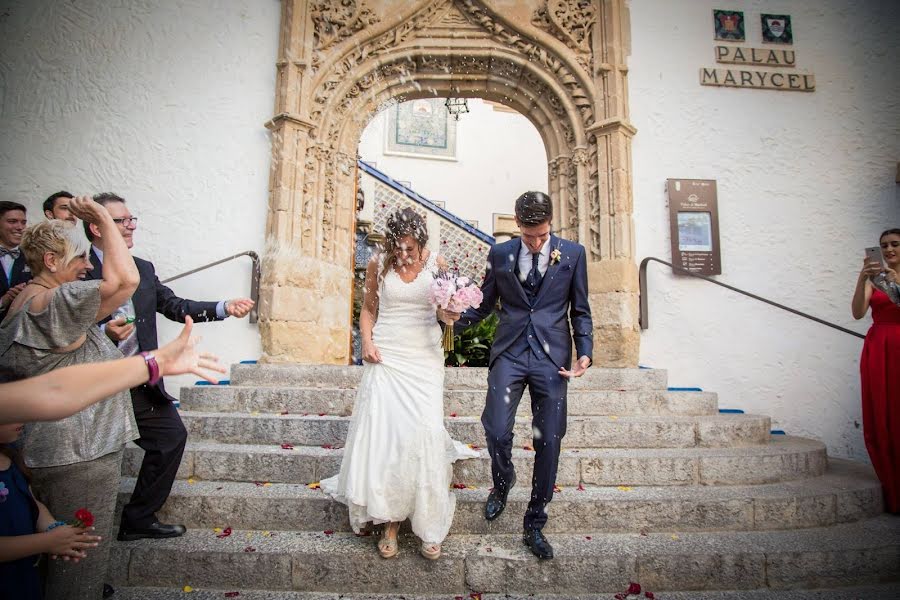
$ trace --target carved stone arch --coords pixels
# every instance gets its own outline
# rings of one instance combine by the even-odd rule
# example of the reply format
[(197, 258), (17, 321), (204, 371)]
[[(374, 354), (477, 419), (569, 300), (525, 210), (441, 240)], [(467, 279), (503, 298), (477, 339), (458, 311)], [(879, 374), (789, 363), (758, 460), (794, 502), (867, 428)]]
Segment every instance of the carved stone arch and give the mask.
[(374, 114), (391, 102), (436, 96), (475, 97), (501, 102), (523, 114), (536, 126), (547, 151), (550, 196), (554, 199), (555, 228), (562, 236), (580, 241), (587, 248), (598, 351), (596, 363), (629, 366), (637, 362), (636, 282), (631, 233), (630, 139), (635, 130), (627, 123), (624, 0), (526, 0), (494, 10), (501, 0), (424, 0), (402, 3), (402, 13), (391, 0), (283, 0), (282, 31), (276, 95), (277, 114), (267, 125), (273, 132), (273, 161), (268, 226), (270, 240), (260, 311), (265, 360), (342, 363), (349, 357), (350, 286), (355, 206), (355, 156), (361, 132)]

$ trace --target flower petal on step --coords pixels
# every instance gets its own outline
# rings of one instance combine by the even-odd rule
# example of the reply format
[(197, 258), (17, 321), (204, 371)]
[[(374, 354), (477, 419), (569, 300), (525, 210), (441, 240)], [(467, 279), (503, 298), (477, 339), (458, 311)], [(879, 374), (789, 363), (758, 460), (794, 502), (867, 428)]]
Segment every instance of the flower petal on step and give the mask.
[(561, 487), (557, 485), (554, 484), (553, 489), (554, 493), (560, 493), (563, 491)]
[(524, 445), (523, 448), (524, 450), (529, 451), (534, 451), (534, 449), (532, 446), (528, 445)]
[(226, 592), (224, 593), (224, 597), (229, 598), (238, 597), (241, 593), (237, 591), (233, 591), (231, 592)]
[(628, 492), (632, 491), (632, 488), (633, 487), (621, 485), (623, 486), (617, 486), (617, 488), (619, 491)]
[(636, 595), (641, 593), (641, 587), (639, 583), (630, 582), (627, 592), (628, 595)]
[(281, 449), (288, 450), (293, 450), (294, 448), (294, 446), (292, 444), (288, 443), (282, 443), (281, 445)]
[(579, 484), (577, 488), (577, 491), (585, 491), (583, 484)]
[(334, 530), (330, 530), (330, 529), (328, 530), (324, 530), (324, 532), (323, 533), (328, 536), (330, 536), (334, 534)]
[(193, 477), (189, 477), (187, 480), (187, 483), (191, 485), (195, 484), (196, 482), (196, 481)]
[(308, 488), (311, 489), (320, 489), (320, 484), (319, 482), (315, 482), (307, 485)]
[(191, 593), (194, 591), (192, 587), (188, 585), (184, 585), (186, 586), (183, 586), (182, 591), (185, 593)]
[(223, 539), (232, 535), (232, 529), (231, 527), (227, 527), (219, 533), (216, 537), (220, 539)]

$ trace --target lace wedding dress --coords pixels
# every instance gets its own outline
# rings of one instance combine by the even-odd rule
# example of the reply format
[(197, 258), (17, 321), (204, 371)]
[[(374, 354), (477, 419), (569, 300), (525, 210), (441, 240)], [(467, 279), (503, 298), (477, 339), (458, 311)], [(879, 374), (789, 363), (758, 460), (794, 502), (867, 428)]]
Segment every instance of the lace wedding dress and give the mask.
[(450, 488), (453, 462), (460, 459), (477, 457), (478, 453), (451, 439), (444, 427), (443, 393), (444, 371), (441, 329), (436, 320), (435, 309), (428, 301), (428, 293), (436, 268), (436, 262), (432, 255), (416, 279), (406, 284), (393, 269), (386, 274), (380, 289), (378, 317), (373, 332), (373, 340), (382, 358), (381, 364), (365, 363), (354, 407), (339, 474), (319, 483), (325, 492), (348, 506), (351, 525), (357, 534), (368, 521), (375, 524), (410, 519), (413, 531), (424, 543), (441, 543), (447, 534), (454, 514), (456, 499)]

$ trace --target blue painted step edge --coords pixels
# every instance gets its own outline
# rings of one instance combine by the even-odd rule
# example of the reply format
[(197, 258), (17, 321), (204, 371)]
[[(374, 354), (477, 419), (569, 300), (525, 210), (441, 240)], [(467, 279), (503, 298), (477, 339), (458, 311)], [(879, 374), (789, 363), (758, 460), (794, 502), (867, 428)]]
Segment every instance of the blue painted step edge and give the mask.
[(772, 430), (771, 429), (770, 434), (775, 435), (786, 435), (785, 431), (781, 430)]
[(702, 388), (696, 387), (668, 387), (666, 391), (675, 392), (703, 392)]
[(244, 360), (239, 363), (240, 364), (256, 364), (259, 362), (256, 360)]
[(723, 409), (719, 408), (719, 413), (724, 414), (745, 414), (745, 411), (741, 409)]
[(217, 384), (211, 383), (205, 380), (200, 380), (195, 382), (194, 386), (200, 386), (223, 385), (230, 385), (230, 380), (220, 380)]

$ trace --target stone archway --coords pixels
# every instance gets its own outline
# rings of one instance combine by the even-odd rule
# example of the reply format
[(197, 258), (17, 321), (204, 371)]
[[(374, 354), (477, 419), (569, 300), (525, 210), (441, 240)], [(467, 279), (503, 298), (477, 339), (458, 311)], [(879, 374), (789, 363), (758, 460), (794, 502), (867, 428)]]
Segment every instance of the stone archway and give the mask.
[(373, 115), (393, 100), (440, 96), (478, 97), (503, 103), (529, 118), (542, 136), (548, 154), (550, 194), (554, 201), (556, 230), (565, 237), (580, 241), (588, 250), (591, 301), (595, 330), (595, 363), (607, 366), (637, 366), (639, 341), (636, 268), (634, 263), (630, 149), (634, 128), (628, 123), (625, 60), (628, 25), (624, 0), (537, 0), (510, 2), (482, 0), (425, 0), (402, 2), (392, 0), (283, 0), (281, 41), (276, 94), (277, 115), (266, 125), (273, 131), (273, 159), (267, 233), (271, 241), (262, 284), (260, 322), (265, 361), (342, 364), (348, 362), (355, 195), (355, 157), (360, 134)]

